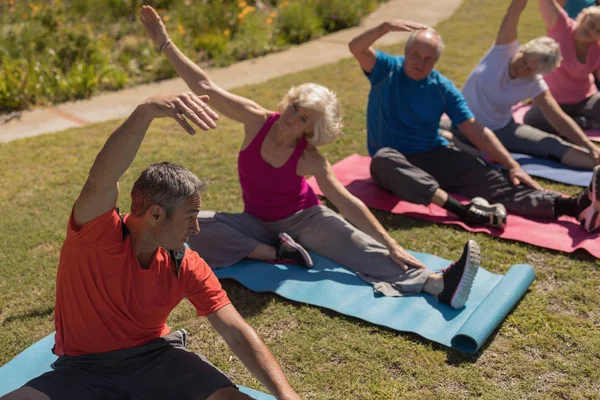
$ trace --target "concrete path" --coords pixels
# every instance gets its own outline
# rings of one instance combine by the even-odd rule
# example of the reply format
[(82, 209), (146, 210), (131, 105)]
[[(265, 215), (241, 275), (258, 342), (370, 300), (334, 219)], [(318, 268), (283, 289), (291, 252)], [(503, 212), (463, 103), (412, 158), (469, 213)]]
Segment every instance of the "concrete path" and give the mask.
[[(227, 89), (263, 82), (272, 78), (331, 63), (350, 56), (347, 45), (351, 39), (366, 29), (373, 27), (389, 19), (400, 19), (413, 20), (431, 26), (451, 16), (460, 4), (462, 0), (390, 0), (363, 20), (361, 26), (337, 32), (281, 52), (237, 63), (225, 68), (209, 69), (209, 74), (216, 83)], [(146, 84), (116, 92), (106, 92), (86, 100), (64, 103), (53, 107), (36, 109), (0, 118), (0, 142), (4, 142), (63, 130), (69, 128), (128, 116), (143, 99), (157, 93), (165, 92), (169, 93), (187, 91), (187, 87), (181, 79), (176, 78), (150, 84)], [(407, 34), (387, 34), (378, 41), (377, 45), (388, 45), (406, 40)]]

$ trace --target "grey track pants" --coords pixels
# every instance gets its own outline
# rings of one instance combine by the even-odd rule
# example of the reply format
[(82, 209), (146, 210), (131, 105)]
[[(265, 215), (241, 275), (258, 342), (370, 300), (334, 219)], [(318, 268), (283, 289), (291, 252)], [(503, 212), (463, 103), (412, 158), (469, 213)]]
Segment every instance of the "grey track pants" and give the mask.
[(404, 294), (421, 292), (425, 281), (433, 272), (427, 269), (409, 268), (406, 272), (392, 260), (386, 247), (368, 235), (356, 228), (327, 207), (321, 205), (308, 208), (282, 220), (271, 222), (265, 222), (247, 213), (233, 214), (208, 211), (200, 212), (198, 217), (200, 232), (189, 239), (189, 246), (199, 253), (212, 268), (219, 268), (232, 265), (246, 257), (260, 244), (274, 245), (280, 232), (285, 232), (306, 249), (328, 258), (354, 271), (363, 280), (374, 285), (375, 290), (387, 296), (400, 296)]
[(533, 189), (523, 185), (514, 186), (505, 172), (487, 165), (482, 159), (474, 157), (453, 147), (439, 147), (427, 153), (405, 155), (391, 148), (382, 148), (373, 157), (370, 168), (372, 177), (378, 186), (391, 192), (408, 202), (427, 205), (431, 203), (434, 192), (439, 188), (449, 192), (469, 198), (482, 197), (489, 201), (502, 203), (508, 211), (528, 217), (554, 219), (554, 203), (559, 194), (554, 192)]
[[(584, 129), (591, 129), (590, 120), (595, 122), (596, 124), (600, 123), (600, 91), (581, 102), (573, 104), (559, 104), (563, 111), (572, 118)], [(547, 121), (540, 108), (534, 105), (524, 116), (524, 123), (545, 131), (545, 132), (556, 133), (555, 128)]]
[[(554, 134), (546, 132), (532, 126), (524, 124), (517, 124), (513, 119), (511, 122), (504, 127), (496, 130), (494, 132), (502, 144), (511, 152), (527, 154), (533, 156), (543, 158), (549, 158), (561, 161), (567, 151), (575, 146)], [(472, 146), (474, 146), (464, 134), (458, 128), (452, 127), (449, 120), (440, 121), (440, 127), (450, 131), (460, 140)]]

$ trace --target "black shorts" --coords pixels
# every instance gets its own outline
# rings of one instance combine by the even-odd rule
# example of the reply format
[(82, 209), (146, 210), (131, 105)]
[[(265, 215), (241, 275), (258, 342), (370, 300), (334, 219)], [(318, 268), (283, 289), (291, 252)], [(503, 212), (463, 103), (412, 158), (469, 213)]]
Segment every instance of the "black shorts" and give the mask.
[(52, 366), (53, 370), (33, 379), (25, 385), (44, 393), (52, 399), (150, 399), (205, 399), (220, 388), (231, 386), (235, 387), (227, 377), (204, 357), (186, 349), (186, 331), (180, 330), (154, 340), (142, 346), (101, 353), (76, 356), (61, 356)]

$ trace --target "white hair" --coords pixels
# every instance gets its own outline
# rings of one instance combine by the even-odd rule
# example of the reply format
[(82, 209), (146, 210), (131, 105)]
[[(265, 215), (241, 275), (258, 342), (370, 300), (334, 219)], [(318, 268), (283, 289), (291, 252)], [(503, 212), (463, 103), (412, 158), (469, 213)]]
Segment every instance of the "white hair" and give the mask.
[(405, 53), (407, 53), (410, 47), (416, 38), (420, 33), (427, 32), (434, 34), (438, 40), (437, 53), (438, 59), (440, 58), (442, 53), (445, 48), (445, 45), (440, 34), (436, 30), (432, 28), (428, 27), (428, 28), (420, 30), (413, 31), (409, 37), (405, 45)]
[(295, 102), (302, 107), (320, 112), (321, 116), (315, 123), (312, 131), (306, 135), (308, 141), (311, 145), (318, 146), (324, 145), (332, 142), (338, 137), (341, 132), (342, 126), (341, 105), (334, 92), (323, 86), (312, 83), (307, 83), (292, 88), (288, 91), (278, 106), (279, 111), (285, 110), (291, 103)]
[(555, 40), (547, 36), (543, 36), (532, 40), (526, 43), (520, 47), (520, 51), (530, 60), (534, 60), (538, 63), (538, 67), (536, 73), (543, 75), (547, 74), (551, 72), (560, 65), (562, 58), (559, 45)]
[(577, 15), (576, 20), (577, 24), (579, 25), (585, 17), (586, 16), (594, 17), (596, 18), (600, 17), (600, 6), (592, 6), (585, 8)]

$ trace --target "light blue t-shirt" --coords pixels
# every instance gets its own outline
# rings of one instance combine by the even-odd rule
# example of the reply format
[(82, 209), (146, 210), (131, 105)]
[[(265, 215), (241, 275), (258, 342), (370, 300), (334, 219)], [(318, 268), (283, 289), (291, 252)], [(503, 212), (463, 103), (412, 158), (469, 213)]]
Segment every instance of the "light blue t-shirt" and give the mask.
[(414, 154), (423, 153), (448, 144), (447, 140), (438, 135), (439, 121), (445, 112), (456, 126), (473, 117), (462, 94), (449, 79), (434, 69), (424, 80), (414, 80), (405, 75), (403, 66), (404, 56), (393, 56), (377, 50), (377, 61), (371, 73), (366, 74), (371, 83), (367, 112), (367, 130), (368, 150), (371, 157), (382, 147), (390, 147), (404, 154)]
[(596, 5), (596, 0), (568, 0), (565, 5), (564, 8), (570, 18), (575, 19), (583, 9), (592, 6)]

